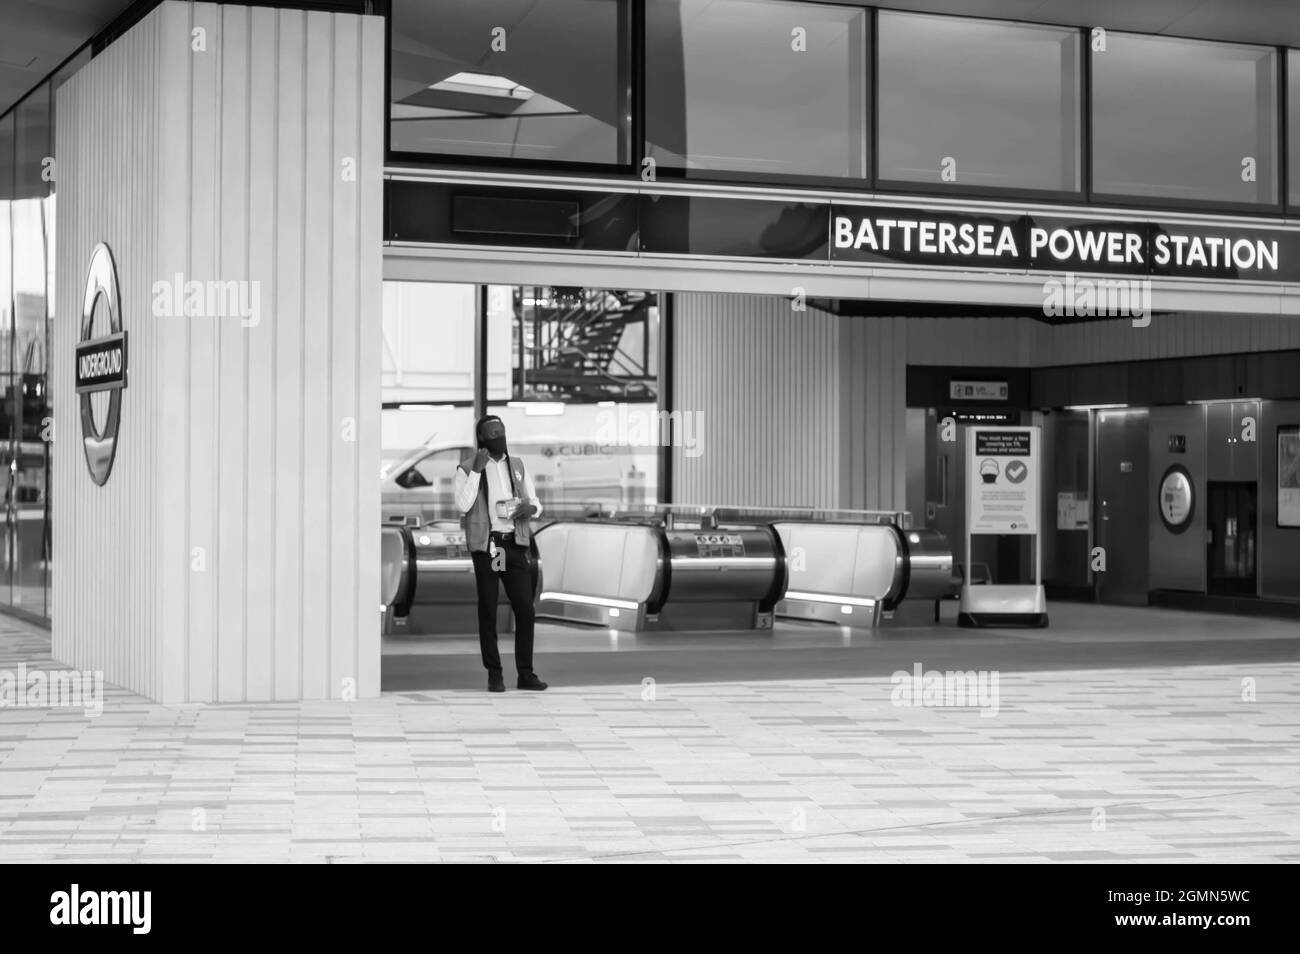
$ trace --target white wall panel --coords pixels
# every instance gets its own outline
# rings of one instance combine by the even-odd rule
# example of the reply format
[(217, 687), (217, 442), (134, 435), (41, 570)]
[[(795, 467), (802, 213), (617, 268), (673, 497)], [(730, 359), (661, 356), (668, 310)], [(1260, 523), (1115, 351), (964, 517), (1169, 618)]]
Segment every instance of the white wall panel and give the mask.
[[(55, 567), (53, 624), (55, 653), (68, 662), (105, 668), (107, 678), (168, 702), (324, 698), (379, 691), (378, 526), (383, 22), (373, 17), (167, 1), (89, 64), (59, 91), (58, 311), (55, 332), (56, 431), (69, 437), (56, 443)], [(119, 460), (105, 488), (94, 487), (81, 456), (70, 372), (84, 269), (94, 242), (107, 240), (118, 258), (130, 351)], [(187, 281), (239, 281), (259, 296), (260, 316), (150, 316), (150, 288), (179, 274)], [(205, 32), (206, 49), (191, 47), (195, 28)]]
[[(51, 369), (55, 421), (53, 511), (52, 645), (54, 655), (67, 664), (103, 670), (106, 680), (159, 695), (162, 628), (154, 614), (160, 556), (154, 534), (157, 494), (162, 482), (155, 461), (165, 442), (154, 425), (153, 413), (163, 399), (157, 379), (137, 370), (158, 360), (161, 348), (148, 322), (137, 319), (149, 313), (151, 285), (155, 278), (162, 196), (149, 187), (161, 175), (159, 115), (162, 107), (156, 49), (158, 25), (156, 18), (123, 38), (118, 46), (58, 90), (57, 157), (56, 308)], [(78, 397), (74, 394), (73, 350), (80, 333), (80, 315), (89, 258), (96, 243), (109, 240), (117, 266), (125, 328), (128, 332), (129, 384), (125, 392), (116, 458), (108, 482), (99, 488), (89, 478), (81, 442)]]

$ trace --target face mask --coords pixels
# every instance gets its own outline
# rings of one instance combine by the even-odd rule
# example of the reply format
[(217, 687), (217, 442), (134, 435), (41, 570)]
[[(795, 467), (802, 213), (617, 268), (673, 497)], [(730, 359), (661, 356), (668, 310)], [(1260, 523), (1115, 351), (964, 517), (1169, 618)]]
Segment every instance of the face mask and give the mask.
[(482, 439), (482, 446), (486, 448), (493, 457), (500, 457), (506, 453), (506, 441), (504, 436)]

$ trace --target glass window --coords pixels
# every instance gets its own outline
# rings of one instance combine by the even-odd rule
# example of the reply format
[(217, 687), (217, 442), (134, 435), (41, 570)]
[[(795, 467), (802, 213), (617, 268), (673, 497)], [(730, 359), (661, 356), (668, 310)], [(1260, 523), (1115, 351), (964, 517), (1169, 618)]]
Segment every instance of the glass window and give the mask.
[(600, 507), (607, 511), (635, 508), (658, 501), (658, 458), (667, 446), (668, 428), (656, 402), (610, 402), (543, 405), (523, 401), (489, 406), (489, 412), (500, 416), (505, 424), (510, 452), (523, 460), (544, 508), (550, 517), (576, 516)]
[[(700, 423), (685, 412), (670, 417), (658, 408), (659, 295), (645, 291), (569, 287), (491, 285), (486, 287), (488, 350), (486, 391), (490, 410), (505, 420), (511, 452), (525, 461), (543, 504), (552, 515), (585, 513), (596, 505), (609, 509), (637, 506), (657, 500), (658, 460), (670, 437), (698, 447)], [(454, 469), (473, 447), (475, 374), (472, 346), (481, 286), (389, 281), (384, 283), (384, 349), (381, 487), (383, 519), (459, 519), (451, 498)]]
[(5, 387), (8, 474), (6, 491), (8, 535), (6, 565), (11, 567), (12, 604), (40, 616), (44, 613), (49, 569), (46, 525), (49, 470), (47, 364), (46, 356), (49, 337), (49, 286), (52, 244), (51, 159), (50, 95), (47, 83), (28, 96), (14, 111), (14, 184), (9, 213), (12, 235), (12, 355)]
[(396, 479), (399, 485), (408, 489), (439, 486), (443, 482), (450, 483), (454, 477), (455, 467), (471, 453), (469, 447), (454, 447), (436, 451), (419, 460), (398, 475)]
[(0, 392), (4, 399), (0, 409), (0, 464), (4, 469), (4, 513), (3, 570), (0, 574), (0, 603), (13, 604), (13, 554), (17, 543), (15, 517), (16, 496), (11, 474), (17, 443), (14, 431), (16, 412), (14, 405), (18, 392), (14, 385), (15, 376), (12, 372), (14, 300), (12, 264), (12, 218), (15, 201), (15, 112), (0, 119)]
[[(384, 343), (381, 385), (385, 404), (474, 401), (475, 335), (479, 308), (477, 285), (390, 281), (383, 284), (383, 327)], [(489, 361), (504, 382), (509, 362), (508, 327), (501, 341), (491, 343)]]
[(648, 0), (646, 7), (646, 134), (648, 155), (668, 169), (728, 171), (774, 176), (804, 175), (863, 179), (867, 174), (867, 56), (868, 12), (861, 8), (767, 0)]
[(530, 160), (615, 164), (627, 162), (630, 128), (626, 30), (628, 0), (450, 0), (394, 0), (392, 7), (390, 147), (393, 151)]
[(882, 180), (996, 188), (1072, 192), (1080, 190), (1081, 45), (1079, 32), (1074, 29), (880, 11), (878, 18), (878, 177)]
[(495, 342), (503, 332), (511, 337), (511, 375), (504, 390), (489, 387), (489, 401), (504, 396), (516, 401), (578, 403), (608, 401), (655, 401), (657, 394), (658, 297), (654, 292), (559, 286), (492, 287), (501, 293), (501, 307), (489, 307), (489, 334)]
[(1293, 207), (1300, 206), (1300, 51), (1289, 50), (1287, 63), (1288, 91), (1287, 97), (1288, 111), (1288, 164), (1289, 204)]
[(1095, 194), (1243, 204), (1275, 204), (1277, 200), (1277, 56), (1273, 49), (1154, 36), (1108, 33), (1105, 52), (1092, 52), (1092, 187)]

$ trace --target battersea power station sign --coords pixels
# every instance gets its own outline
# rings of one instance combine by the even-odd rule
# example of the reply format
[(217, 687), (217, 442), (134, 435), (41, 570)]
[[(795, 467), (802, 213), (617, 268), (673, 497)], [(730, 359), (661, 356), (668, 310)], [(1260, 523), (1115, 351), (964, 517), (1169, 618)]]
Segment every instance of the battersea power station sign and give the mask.
[[(1240, 225), (1228, 219), (1215, 223), (1172, 215), (1166, 219), (1135, 212), (1133, 220), (1097, 218), (1063, 207), (1048, 214), (1014, 209), (930, 209), (815, 199), (647, 194), (596, 190), (572, 191), (473, 186), (388, 179), (385, 234), (389, 241), (413, 244), (558, 248), (581, 251), (740, 258), (805, 263), (825, 262), (1052, 272), (1113, 273), (1131, 276), (1300, 283), (1300, 230)], [(498, 202), (491, 230), (476, 220), (458, 220), (455, 210), (486, 198)], [(536, 204), (550, 205), (555, 227), (544, 234), (536, 228)]]
[(1169, 223), (1080, 220), (1032, 216), (971, 215), (920, 209), (835, 206), (831, 206), (830, 253), (831, 260), (943, 266), (1107, 272), (1156, 276), (1286, 281), (1300, 281), (1300, 233), (1277, 230), (1193, 227)]

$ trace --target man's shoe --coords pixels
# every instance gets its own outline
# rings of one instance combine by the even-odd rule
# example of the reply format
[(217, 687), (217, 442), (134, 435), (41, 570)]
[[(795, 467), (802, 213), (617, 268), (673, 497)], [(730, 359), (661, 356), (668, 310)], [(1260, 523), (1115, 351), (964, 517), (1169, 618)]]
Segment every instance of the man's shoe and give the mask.
[(534, 672), (528, 674), (519, 676), (517, 685), (518, 689), (541, 691), (547, 689), (547, 683), (543, 682)]
[(499, 672), (489, 672), (488, 689), (489, 692), (506, 692), (503, 674)]

